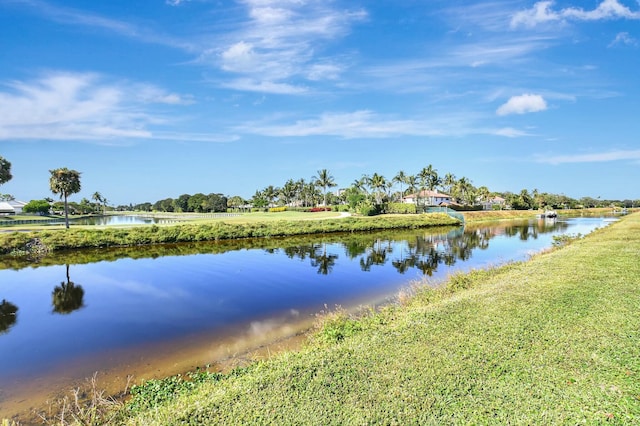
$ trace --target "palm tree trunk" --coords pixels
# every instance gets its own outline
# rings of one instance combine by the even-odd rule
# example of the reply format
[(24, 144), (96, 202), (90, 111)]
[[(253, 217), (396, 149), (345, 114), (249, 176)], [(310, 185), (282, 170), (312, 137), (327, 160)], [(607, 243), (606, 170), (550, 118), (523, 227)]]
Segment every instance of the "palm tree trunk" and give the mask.
[(67, 195), (65, 192), (64, 197), (64, 201), (65, 219), (65, 224), (67, 229), (69, 229), (68, 209), (67, 196)]

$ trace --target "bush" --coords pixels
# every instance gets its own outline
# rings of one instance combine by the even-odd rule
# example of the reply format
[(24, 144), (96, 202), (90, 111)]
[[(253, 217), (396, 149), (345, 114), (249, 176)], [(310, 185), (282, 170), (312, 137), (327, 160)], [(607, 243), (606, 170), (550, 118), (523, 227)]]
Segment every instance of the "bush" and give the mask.
[(388, 213), (395, 214), (413, 214), (417, 213), (415, 204), (399, 203), (389, 203), (387, 206)]
[(281, 206), (283, 207), (277, 207), (269, 208), (269, 212), (274, 213), (279, 212), (283, 212), (287, 210), (287, 207), (285, 206)]

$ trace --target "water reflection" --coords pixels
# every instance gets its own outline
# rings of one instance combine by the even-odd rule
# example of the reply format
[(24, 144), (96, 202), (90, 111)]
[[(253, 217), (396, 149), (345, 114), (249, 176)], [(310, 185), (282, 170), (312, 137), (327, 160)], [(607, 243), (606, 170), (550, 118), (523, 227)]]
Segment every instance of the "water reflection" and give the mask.
[(0, 334), (7, 333), (12, 326), (16, 323), (17, 319), (17, 315), (18, 307), (15, 305), (3, 299), (0, 305)]
[(432, 276), (439, 265), (454, 266), (457, 260), (464, 261), (470, 260), (475, 250), (487, 250), (491, 239), (501, 236), (517, 238), (522, 242), (538, 238), (540, 234), (562, 231), (569, 226), (566, 222), (541, 221), (529, 222), (508, 226), (504, 224), (479, 228), (455, 228), (445, 233), (434, 233), (430, 229), (418, 235), (414, 233), (397, 233), (392, 236), (377, 234), (368, 234), (357, 236), (344, 236), (338, 245), (338, 252), (329, 253), (326, 241), (320, 244), (303, 244), (276, 249), (272, 248), (264, 250), (270, 254), (283, 253), (290, 259), (309, 260), (309, 265), (317, 269), (318, 274), (327, 275), (333, 271), (341, 255), (350, 260), (356, 260), (362, 272), (370, 272), (372, 268), (390, 263), (398, 273), (403, 274), (411, 270), (420, 271), (423, 275)]
[[(484, 267), (514, 260), (525, 260), (531, 253), (551, 246), (554, 234), (570, 232), (586, 234), (605, 221), (596, 219), (581, 219), (577, 221), (548, 223), (544, 221), (506, 222), (490, 225), (365, 233), (354, 233), (185, 244), (175, 244), (65, 252), (46, 256), (36, 262), (10, 257), (0, 258), (0, 334), (0, 392), (49, 374), (80, 378), (89, 376), (95, 371), (125, 365), (133, 359), (153, 365), (152, 357), (163, 355), (150, 348), (159, 343), (178, 353), (181, 339), (211, 341), (221, 335), (230, 336), (249, 324), (253, 330), (266, 333), (274, 318), (295, 321), (308, 321), (325, 306), (339, 305), (345, 308), (384, 302), (413, 280), (427, 275), (437, 281), (456, 271)], [(20, 326), (15, 328), (17, 307), (20, 306)]]
[(69, 267), (69, 263), (66, 266), (66, 282), (61, 282), (60, 285), (55, 287), (52, 293), (52, 298), (53, 312), (60, 314), (68, 314), (83, 307), (84, 293), (82, 286), (75, 283), (70, 280)]

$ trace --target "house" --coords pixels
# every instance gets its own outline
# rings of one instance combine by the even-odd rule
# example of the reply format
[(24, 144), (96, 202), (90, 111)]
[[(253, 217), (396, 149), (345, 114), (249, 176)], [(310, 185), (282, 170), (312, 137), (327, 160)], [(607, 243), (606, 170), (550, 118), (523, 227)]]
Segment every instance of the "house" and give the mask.
[(12, 200), (8, 201), (8, 203), (13, 207), (16, 215), (19, 215), (23, 213), (23, 208), (27, 203), (22, 201)]
[(410, 194), (404, 197), (403, 198), (403, 203), (410, 204), (416, 204), (416, 197), (419, 204), (431, 206), (439, 206), (444, 203), (445, 204), (450, 204), (452, 201), (452, 197), (449, 195), (435, 191), (425, 190), (418, 193)]
[(496, 196), (486, 200), (481, 203), (483, 207), (483, 210), (504, 209), (506, 206), (506, 201), (503, 197)]
[(0, 201), (0, 215), (6, 216), (7, 215), (15, 215), (16, 213), (14, 207), (9, 204), (10, 203), (4, 201)]

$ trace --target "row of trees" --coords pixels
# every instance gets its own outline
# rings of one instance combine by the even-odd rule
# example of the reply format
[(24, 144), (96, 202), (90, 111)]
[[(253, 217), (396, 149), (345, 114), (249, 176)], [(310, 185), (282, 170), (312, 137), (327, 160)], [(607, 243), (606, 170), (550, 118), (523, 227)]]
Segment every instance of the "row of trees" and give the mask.
[(380, 174), (364, 175), (352, 183), (349, 187), (330, 194), (327, 190), (336, 186), (334, 178), (327, 169), (320, 170), (308, 181), (301, 179), (296, 180), (290, 179), (280, 187), (270, 186), (257, 190), (251, 199), (247, 200), (237, 197), (230, 197), (230, 207), (234, 208), (240, 205), (250, 205), (254, 207), (283, 206), (309, 207), (321, 204), (325, 206), (339, 204), (348, 205), (350, 209), (358, 210), (364, 208), (373, 207), (379, 210), (384, 210), (384, 205), (391, 202), (401, 202), (408, 194), (419, 194), (415, 199), (417, 208), (427, 204), (427, 198), (419, 195), (427, 191), (442, 191), (456, 198), (461, 204), (474, 205), (477, 196), (488, 198), (491, 192), (485, 187), (475, 188), (466, 176), (459, 179), (449, 172), (442, 178), (430, 164), (412, 176), (400, 170), (393, 178), (389, 179)]
[(226, 212), (228, 207), (228, 201), (227, 197), (219, 193), (211, 193), (207, 195), (201, 193), (197, 193), (192, 195), (188, 194), (183, 194), (176, 198), (168, 198), (157, 201), (153, 204), (149, 202), (133, 205), (121, 205), (115, 208), (120, 211), (129, 210), (144, 211), (148, 212), (152, 211), (169, 212), (194, 212), (199, 213)]

